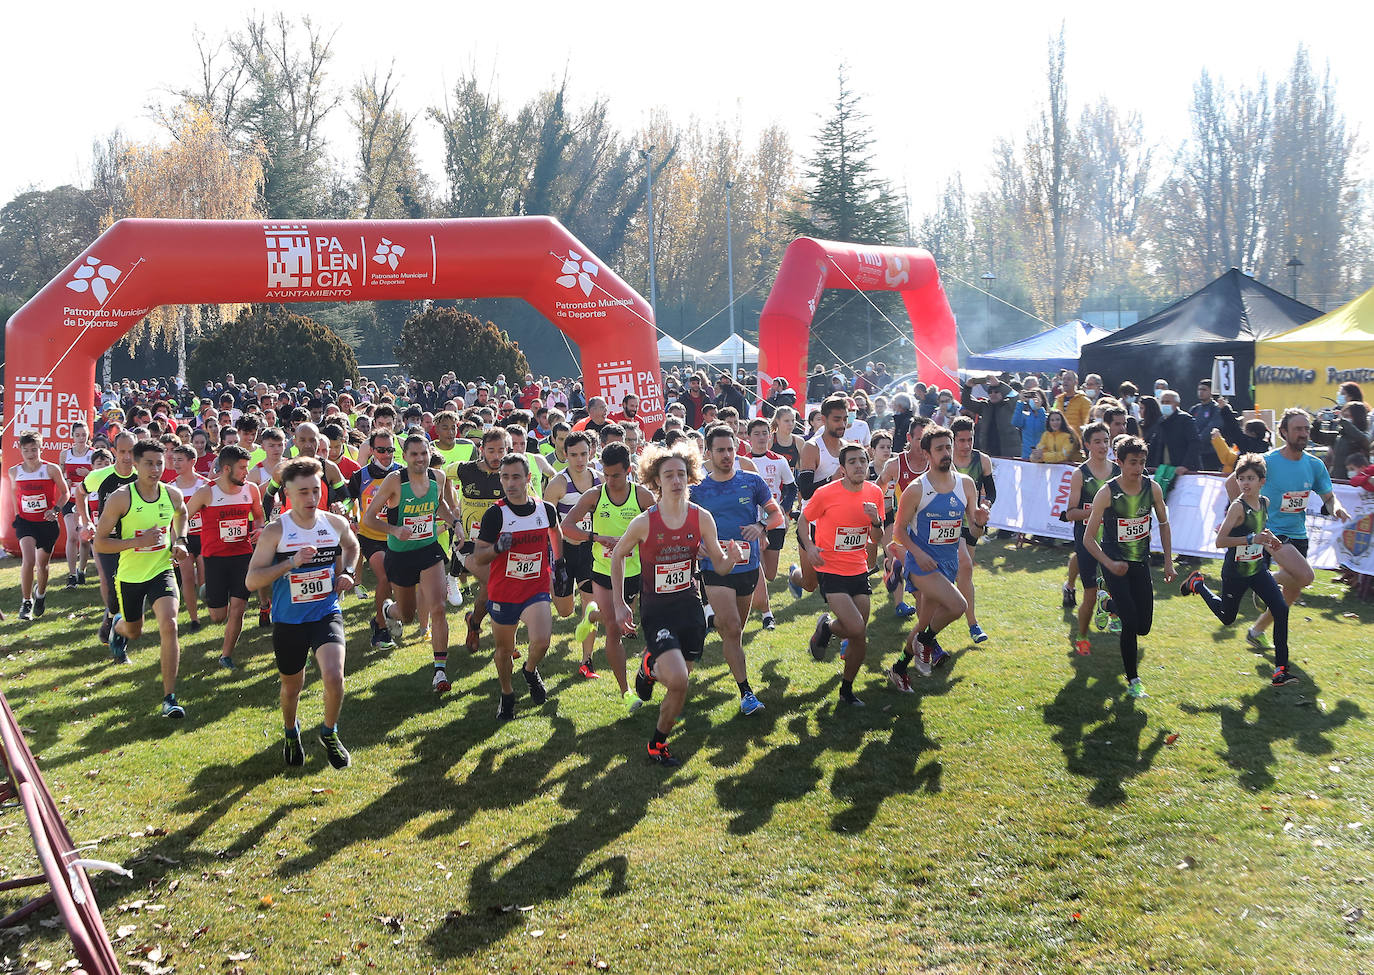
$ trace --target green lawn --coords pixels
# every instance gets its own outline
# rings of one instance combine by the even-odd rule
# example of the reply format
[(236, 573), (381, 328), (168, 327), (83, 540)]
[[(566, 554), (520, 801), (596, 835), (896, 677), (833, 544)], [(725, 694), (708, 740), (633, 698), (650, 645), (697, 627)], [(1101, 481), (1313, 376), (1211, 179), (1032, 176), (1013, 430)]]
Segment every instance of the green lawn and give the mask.
[[(7, 621), (0, 625), (0, 679), (78, 842), (99, 843), (90, 855), (129, 864), (136, 880), (96, 879), (104, 920), (130, 970), (157, 947), (175, 972), (560, 971), (608, 965), (610, 971), (1355, 972), (1374, 958), (1371, 894), (1374, 883), (1370, 626), (1344, 614), (1372, 615), (1322, 574), (1294, 618), (1294, 660), (1306, 681), (1280, 690), (1267, 685), (1273, 663), (1247, 651), (1241, 630), (1221, 631), (1202, 603), (1158, 582), (1155, 631), (1143, 641), (1146, 700), (1125, 698), (1115, 637), (1095, 635), (1092, 657), (1072, 656), (1058, 594), (1064, 549), (1015, 549), (1001, 538), (978, 548), (980, 620), (993, 638), (977, 650), (952, 637), (953, 665), (905, 697), (887, 689), (877, 654), (890, 664), (901, 634), (885, 595), (876, 598), (869, 665), (855, 685), (868, 708), (836, 710), (837, 662), (812, 662), (805, 641), (820, 605), (817, 595), (796, 602), (775, 582), (778, 631), (745, 630), (752, 679), (768, 710), (744, 719), (714, 636), (672, 743), (686, 764), (674, 771), (647, 764), (643, 751), (656, 708), (623, 716), (611, 680), (581, 681), (565, 621), (543, 669), (552, 697), (541, 709), (520, 701), (517, 721), (498, 727), (491, 656), (454, 652), (451, 695), (433, 700), (427, 646), (411, 640), (387, 654), (365, 650), (364, 602), (350, 599), (350, 690), (340, 728), (356, 764), (333, 772), (311, 735), (306, 769), (285, 770), (269, 636), (252, 626), (237, 675), (217, 670), (218, 627), (185, 641), (180, 692), (190, 717), (176, 726), (159, 717), (156, 650), (145, 637), (126, 669), (107, 663), (90, 586), (76, 600), (54, 588), (44, 620), (19, 624), (15, 562), (0, 571)], [(57, 970), (71, 956), (65, 932), (31, 922), (27, 933), (0, 937), (0, 971)], [(0, 811), (0, 879), (35, 871), (21, 813)], [(301, 724), (319, 722), (319, 684), (309, 680)], [(22, 902), (0, 893), (0, 915)]]

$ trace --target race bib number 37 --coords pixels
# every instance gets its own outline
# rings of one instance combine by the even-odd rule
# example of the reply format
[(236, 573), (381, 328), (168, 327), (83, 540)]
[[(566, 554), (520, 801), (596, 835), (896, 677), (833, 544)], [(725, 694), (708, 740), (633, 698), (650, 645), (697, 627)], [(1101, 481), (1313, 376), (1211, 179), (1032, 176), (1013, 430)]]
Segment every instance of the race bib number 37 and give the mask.
[(1151, 530), (1151, 519), (1149, 515), (1130, 518), (1119, 518), (1118, 523), (1117, 542), (1133, 542), (1148, 538)]
[(859, 527), (837, 527), (834, 550), (838, 552), (856, 551), (864, 548), (868, 539), (868, 526)]

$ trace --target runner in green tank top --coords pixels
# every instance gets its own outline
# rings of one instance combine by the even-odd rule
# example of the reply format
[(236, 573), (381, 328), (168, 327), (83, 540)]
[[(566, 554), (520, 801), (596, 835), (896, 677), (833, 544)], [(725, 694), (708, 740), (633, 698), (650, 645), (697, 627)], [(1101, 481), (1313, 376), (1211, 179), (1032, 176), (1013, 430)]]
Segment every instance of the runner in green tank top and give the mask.
[(163, 690), (162, 715), (179, 719), (186, 714), (175, 695), (180, 653), (176, 622), (178, 607), (177, 577), (172, 565), (190, 556), (186, 540), (186, 508), (179, 489), (160, 480), (166, 464), (162, 446), (158, 441), (145, 439), (134, 444), (133, 459), (138, 479), (111, 494), (101, 514), (93, 544), (97, 552), (121, 554), (114, 581), (119, 607), (111, 628), (109, 644), (113, 660), (126, 664), (129, 642), (142, 634), (144, 615), (150, 605), (158, 622)]
[(1100, 571), (1097, 562), (1083, 547), (1084, 528), (1091, 511), (1092, 503), (1100, 489), (1120, 474), (1120, 467), (1109, 459), (1110, 432), (1105, 423), (1096, 422), (1085, 428), (1083, 438), (1089, 458), (1073, 472), (1069, 487), (1069, 503), (1059, 517), (1073, 526), (1074, 547), (1085, 592), (1082, 604), (1078, 607), (1076, 636), (1070, 636), (1073, 647), (1079, 655), (1088, 655), (1091, 651), (1089, 624), (1094, 614), (1098, 617), (1099, 628), (1115, 632), (1119, 630), (1119, 620), (1109, 615), (1105, 607), (1108, 594), (1099, 584)]
[(1146, 697), (1137, 672), (1138, 637), (1149, 634), (1153, 619), (1153, 587), (1148, 559), (1152, 522), (1157, 522), (1163, 551), (1165, 582), (1172, 582), (1175, 577), (1168, 513), (1160, 486), (1145, 475), (1146, 444), (1137, 437), (1123, 437), (1115, 444), (1121, 474), (1097, 491), (1083, 536), (1083, 549), (1105, 568), (1104, 581), (1111, 596), (1107, 608), (1121, 619), (1121, 653), (1130, 697)]
[(1270, 682), (1274, 687), (1297, 682), (1301, 679), (1290, 670), (1288, 638), (1289, 609), (1281, 588), (1269, 569), (1272, 555), (1283, 548), (1283, 541), (1267, 528), (1268, 500), (1261, 492), (1267, 476), (1267, 463), (1261, 454), (1246, 454), (1239, 458), (1234, 477), (1242, 494), (1230, 505), (1217, 533), (1216, 545), (1225, 552), (1221, 576), (1222, 582), (1220, 595), (1209, 591), (1200, 572), (1192, 572), (1181, 586), (1181, 593), (1200, 595), (1217, 618), (1226, 626), (1235, 622), (1243, 594), (1249, 590), (1265, 603), (1274, 620), (1273, 636), (1276, 667)]
[[(603, 448), (600, 455), (604, 484), (583, 493), (577, 503), (563, 518), (561, 525), (563, 536), (575, 545), (590, 540), (593, 544), (592, 578), (596, 612), (588, 615), (606, 622), (606, 655), (618, 683), (622, 700), (627, 710), (634, 711), (643, 703), (629, 686), (626, 678), (625, 653), (616, 620), (610, 577), (610, 555), (633, 519), (654, 503), (653, 495), (645, 486), (630, 481), (630, 453), (624, 442), (615, 442)], [(625, 567), (625, 595), (628, 602), (638, 595), (640, 583), (640, 567), (637, 552), (632, 559), (627, 557)], [(591, 532), (583, 532), (577, 525), (590, 512), (592, 516)]]
[[(992, 475), (992, 463), (986, 454), (974, 449), (974, 422), (970, 417), (960, 416), (951, 421), (950, 428), (953, 438), (952, 465), (956, 471), (970, 477), (978, 490), (979, 507), (990, 509), (996, 498), (995, 486)], [(977, 644), (987, 641), (988, 636), (977, 621), (973, 575), (974, 563), (971, 551), (981, 536), (972, 532), (971, 510), (965, 509), (959, 548), (959, 566), (955, 584), (967, 603), (965, 616), (971, 639)]]
[(436, 439), (430, 444), (431, 450), (443, 458), (443, 467), (446, 469), (455, 464), (471, 460), (476, 452), (476, 445), (470, 440), (457, 438), (459, 423), (459, 416), (451, 411), (443, 411), (435, 416), (434, 429)]

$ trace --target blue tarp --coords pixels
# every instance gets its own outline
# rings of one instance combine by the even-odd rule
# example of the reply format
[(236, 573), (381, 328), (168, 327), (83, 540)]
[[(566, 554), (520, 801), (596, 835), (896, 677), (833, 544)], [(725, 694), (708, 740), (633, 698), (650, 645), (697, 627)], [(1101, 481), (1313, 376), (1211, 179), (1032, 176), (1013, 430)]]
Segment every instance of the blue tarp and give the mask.
[(1062, 368), (1077, 369), (1082, 345), (1112, 333), (1082, 320), (1074, 320), (986, 353), (968, 355), (964, 365), (965, 370), (987, 370), (995, 372), (1028, 371), (1032, 370), (1053, 372)]

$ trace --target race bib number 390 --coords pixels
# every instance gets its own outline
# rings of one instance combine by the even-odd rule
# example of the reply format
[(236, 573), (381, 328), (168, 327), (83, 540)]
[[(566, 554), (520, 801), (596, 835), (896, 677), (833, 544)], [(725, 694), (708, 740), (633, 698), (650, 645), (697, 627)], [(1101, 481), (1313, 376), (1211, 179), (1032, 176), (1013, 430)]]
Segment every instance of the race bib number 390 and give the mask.
[(660, 594), (669, 594), (681, 592), (690, 588), (692, 583), (691, 566), (690, 560), (664, 564), (655, 565), (654, 592)]
[(868, 538), (868, 529), (866, 525), (859, 527), (839, 527), (836, 531), (834, 550), (838, 552), (855, 551), (863, 549), (866, 545)]
[(963, 523), (962, 519), (931, 519), (928, 538), (928, 544), (938, 545), (953, 544), (959, 540)]
[(1282, 496), (1279, 510), (1283, 513), (1297, 514), (1307, 512), (1309, 491), (1304, 491), (1285, 492)]
[(318, 570), (294, 571), (289, 574), (290, 599), (293, 604), (307, 604), (327, 599), (332, 592), (331, 569), (316, 569)]
[(1151, 519), (1149, 515), (1132, 518), (1122, 518), (1118, 519), (1117, 542), (1133, 542), (1148, 538), (1151, 530)]

